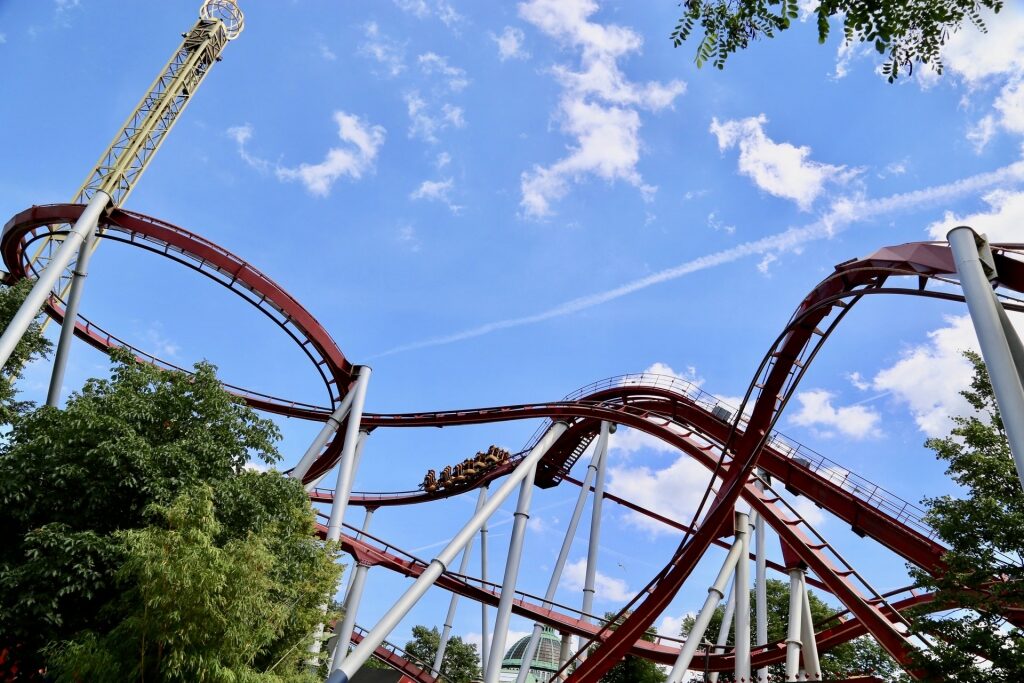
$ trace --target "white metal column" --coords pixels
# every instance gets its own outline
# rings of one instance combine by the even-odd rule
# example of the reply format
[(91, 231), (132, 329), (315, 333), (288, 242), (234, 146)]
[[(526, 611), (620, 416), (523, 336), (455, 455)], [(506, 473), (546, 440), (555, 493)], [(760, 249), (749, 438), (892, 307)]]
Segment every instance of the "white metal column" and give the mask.
[(800, 579), (802, 599), (802, 607), (801, 628), (802, 650), (806, 680), (811, 681), (822, 681), (820, 663), (817, 649), (808, 593), (806, 583), (806, 572), (801, 572)]
[[(576, 534), (592, 481), (594, 480), (600, 462), (604, 456), (599, 445), (596, 445), (584, 479), (557, 558), (545, 595), (542, 605), (546, 608), (550, 608), (563, 572), (566, 561)], [(542, 630), (541, 623), (535, 623), (528, 646), (523, 656), (524, 661), (532, 661), (535, 654)], [(516, 679), (516, 683), (524, 683), (529, 673), (528, 667), (522, 667)], [(568, 648), (570, 643), (564, 639), (572, 637), (567, 634), (563, 634), (562, 648)], [(559, 666), (565, 663), (563, 659)]]
[[(369, 566), (356, 560), (353, 575), (344, 605), (344, 615), (340, 626), (336, 631), (339, 636), (332, 654), (329, 672), (339, 668), (347, 654), (355, 624), (361, 599), (364, 589)], [(361, 529), (362, 533), (368, 531), (369, 525), (376, 508), (367, 507), (365, 513), (364, 521)]]
[[(755, 630), (755, 646), (762, 647), (768, 643), (768, 628), (766, 572), (767, 551), (766, 544), (766, 531), (763, 516), (754, 513), (756, 570), (755, 577), (755, 613), (756, 617)], [(768, 683), (768, 667), (761, 667), (756, 672), (756, 677), (759, 683)], [(764, 485), (760, 480), (754, 484), (759, 491), (764, 491)], [(759, 476), (764, 477), (768, 476), (765, 472), (761, 471)]]
[(736, 567), (734, 588), (735, 602), (735, 623), (734, 628), (735, 650), (735, 679), (740, 683), (749, 683), (751, 670), (750, 629), (750, 619), (751, 613), (750, 604), (749, 519), (743, 519), (747, 524), (742, 531), (737, 529), (737, 536), (742, 545), (740, 557)]
[(497, 683), (507, 639), (516, 584), (520, 567), (526, 527), (529, 517), (529, 509), (531, 504), (536, 471), (536, 462), (521, 483), (519, 497), (514, 515), (513, 525), (505, 567), (504, 574), (488, 658), (488, 664), (484, 678), (485, 683)]
[(328, 678), (328, 683), (348, 683), (349, 679), (364, 663), (445, 570), (448, 565), (462, 550), (472, 536), (478, 532), (484, 523), (533, 469), (550, 447), (567, 429), (566, 422), (555, 422), (485, 504), (430, 563), (416, 580), (364, 638), (348, 657), (341, 668)]
[(735, 518), (736, 539), (729, 550), (714, 583), (709, 587), (707, 597), (690, 630), (668, 677), (668, 683), (681, 683), (687, 671), (715, 611), (725, 594), (726, 589), (739, 562), (743, 561), (742, 553), (744, 548), (743, 534), (747, 534), (749, 521), (746, 514), (737, 512)]
[[(954, 258), (965, 298), (991, 382), (1019, 478), (1024, 487), (1024, 390), (1022, 374), (1024, 369), (1015, 362), (1012, 346), (1014, 341), (1019, 350), (1021, 343), (993, 291), (983, 264), (982, 256), (992, 257), (987, 242), (968, 227), (960, 226), (950, 231), (947, 236)], [(990, 272), (994, 276), (994, 267), (989, 260)]]
[[(487, 660), (490, 644), (488, 607), (485, 602), (481, 602), (481, 647), (480, 654), (482, 671), (486, 671), (487, 665)], [(484, 519), (480, 529), (480, 543), (481, 547), (480, 568), (480, 577), (483, 582), (488, 582), (488, 520)], [(488, 486), (484, 485), (481, 494), (485, 501), (488, 495)]]
[(803, 570), (799, 568), (789, 569), (790, 582), (789, 595), (790, 599), (788, 627), (786, 641), (787, 652), (786, 657), (786, 667), (785, 674), (787, 682), (799, 681), (799, 668), (802, 640), (801, 624), (803, 612), (803, 597), (802, 584)]
[(73, 271), (56, 353), (46, 402), (48, 406), (57, 407), (74, 336), (74, 332), (79, 306), (87, 275), (89, 263), (97, 237), (95, 229), (87, 233), (78, 252), (78, 256)]

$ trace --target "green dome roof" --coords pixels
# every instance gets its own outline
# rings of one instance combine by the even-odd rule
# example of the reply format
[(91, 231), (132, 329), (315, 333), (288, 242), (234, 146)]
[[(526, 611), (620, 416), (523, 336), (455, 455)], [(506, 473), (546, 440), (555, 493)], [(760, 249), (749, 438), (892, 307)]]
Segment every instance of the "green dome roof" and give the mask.
[[(559, 664), (560, 639), (551, 627), (543, 627), (533, 660), (529, 663), (528, 668), (554, 672), (558, 670)], [(523, 659), (531, 638), (527, 636), (519, 640), (509, 648), (502, 662), (502, 667), (512, 667), (518, 669), (523, 665)]]

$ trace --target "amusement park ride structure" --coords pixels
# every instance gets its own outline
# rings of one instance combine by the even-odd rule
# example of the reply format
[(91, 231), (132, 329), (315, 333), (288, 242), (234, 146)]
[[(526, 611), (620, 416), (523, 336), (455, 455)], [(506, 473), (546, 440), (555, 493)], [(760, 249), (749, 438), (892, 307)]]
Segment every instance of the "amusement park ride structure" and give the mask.
[[(637, 655), (671, 667), (670, 682), (682, 682), (696, 657), (702, 671), (733, 671), (738, 681), (767, 680), (769, 664), (785, 663), (786, 681), (821, 679), (818, 653), (868, 633), (913, 676), (911, 652), (928, 644), (914, 640), (903, 612), (913, 606), (934, 604), (934, 596), (906, 588), (880, 594), (773, 488), (780, 482), (925, 572), (943, 573), (943, 550), (916, 507), (773, 430), (775, 424), (814, 357), (854, 304), (871, 295), (896, 294), (967, 302), (988, 364), (1019, 471), (1024, 472), (1024, 348), (1010, 327), (1005, 310), (1024, 311), (1024, 302), (1009, 293), (1024, 293), (1024, 244), (987, 245), (969, 227), (952, 230), (949, 243), (914, 243), (884, 248), (869, 256), (842, 263), (807, 295), (763, 358), (740, 406), (727, 406), (681, 379), (647, 374), (616, 377), (585, 387), (559, 401), (451, 411), (386, 414), (364, 412), (370, 367), (352, 365), (317, 319), (268, 277), (230, 252), (191, 232), (120, 207), (226, 45), (243, 31), (243, 15), (233, 0), (205, 0), (196, 23), (70, 203), (35, 206), (15, 215), (4, 227), (0, 249), (11, 282), (35, 278), (33, 290), (0, 339), (2, 365), (41, 308), (62, 326), (47, 403), (56, 404), (73, 334), (102, 351), (126, 347), (142, 362), (179, 369), (122, 341), (77, 313), (90, 255), (102, 239), (144, 248), (195, 270), (242, 297), (282, 328), (311, 360), (328, 390), (326, 406), (292, 401), (233, 386), (226, 387), (254, 408), (324, 424), (290, 475), (303, 482), (313, 503), (331, 506), (320, 535), (341, 545), (356, 561), (329, 658), (330, 683), (347, 682), (372, 655), (423, 683), (444, 679), (439, 672), (460, 595), (482, 605), (484, 682), (497, 683), (512, 613), (536, 622), (524, 660), (531, 661), (543, 625), (561, 634), (560, 680), (593, 683), (626, 655)], [(351, 491), (363, 448), (373, 430), (481, 424), (530, 419), (543, 421), (530, 443), (515, 455), (466, 461), (473, 474), (454, 486), (428, 486), (395, 494)], [(662, 440), (709, 469), (709, 484), (690, 523), (682, 524), (604, 490), (609, 435), (620, 424)], [(593, 616), (602, 503), (606, 500), (656, 519), (682, 535), (670, 561), (611, 621)], [(435, 558), (426, 562), (369, 534), (369, 521), (377, 508), (423, 504), (477, 490), (476, 511)], [(560, 485), (579, 486), (579, 495), (544, 597), (516, 590), (532, 491)], [(688, 638), (643, 639), (646, 631), (665, 610), (713, 544), (728, 551)], [(435, 662), (415, 662), (385, 640), (418, 600), (434, 585), (452, 593)], [(487, 520), (515, 491), (519, 491), (502, 584), (488, 583), (484, 547), (480, 578), (468, 575), (470, 547), (478, 533), (485, 546)], [(586, 500), (594, 495), (582, 609), (574, 609), (553, 600)], [(365, 632), (355, 624), (370, 567), (383, 567), (415, 580), (373, 628)], [(788, 632), (783, 642), (768, 642), (764, 580), (768, 570), (788, 574), (790, 589)], [(847, 608), (826, 623), (812, 623), (806, 586), (829, 592)], [(727, 594), (726, 617), (713, 645), (704, 636), (711, 616)], [(784, 563), (767, 561), (768, 527), (779, 539)], [(351, 506), (367, 511), (360, 530), (344, 522)], [(571, 470), (591, 446), (593, 455), (581, 482)], [(1022, 610), (1008, 606), (1004, 615), (1014, 624), (1024, 623)], [(333, 468), (337, 470), (334, 488), (318, 487)], [(754, 605), (750, 605), (750, 561), (755, 562)], [(489, 640), (488, 606), (498, 608)], [(318, 633), (312, 650), (319, 651), (324, 634)], [(757, 617), (751, 644), (750, 613)], [(732, 629), (736, 645), (724, 646)]]

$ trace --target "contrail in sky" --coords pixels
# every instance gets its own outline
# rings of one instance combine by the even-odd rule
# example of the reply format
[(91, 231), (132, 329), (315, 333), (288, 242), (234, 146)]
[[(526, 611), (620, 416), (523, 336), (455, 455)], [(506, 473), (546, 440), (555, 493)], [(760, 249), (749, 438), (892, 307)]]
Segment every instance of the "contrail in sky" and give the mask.
[(875, 199), (844, 198), (834, 202), (830, 211), (817, 221), (696, 258), (608, 290), (576, 298), (534, 314), (495, 321), (452, 333), (398, 346), (370, 357), (377, 358), (429, 347), (445, 345), (489, 334), (501, 330), (533, 324), (568, 315), (597, 306), (658, 284), (677, 279), (689, 274), (732, 262), (748, 256), (785, 251), (810, 241), (830, 237), (845, 229), (850, 224), (902, 210), (919, 207), (986, 189), (1002, 182), (1024, 180), (1024, 162), (1016, 162), (994, 171), (975, 175), (950, 183)]

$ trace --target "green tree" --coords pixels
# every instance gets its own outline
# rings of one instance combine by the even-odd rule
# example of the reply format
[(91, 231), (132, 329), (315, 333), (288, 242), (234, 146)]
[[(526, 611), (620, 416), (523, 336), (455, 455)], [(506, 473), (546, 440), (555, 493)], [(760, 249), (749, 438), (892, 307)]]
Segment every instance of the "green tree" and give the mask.
[[(1003, 5), (1002, 0), (821, 0), (812, 11), (815, 16), (819, 42), (824, 43), (829, 36), (832, 18), (841, 19), (845, 43), (870, 43), (878, 53), (887, 56), (881, 70), (891, 83), (903, 72), (912, 72), (915, 64), (929, 65), (941, 74), (942, 68), (940, 50), (947, 40), (967, 22), (985, 31), (981, 13), (985, 8), (999, 13)], [(796, 0), (682, 0), (683, 14), (670, 36), (676, 48), (689, 38), (699, 25), (703, 36), (697, 48), (696, 63), (700, 66), (710, 61), (720, 70), (730, 55), (748, 47), (751, 42), (761, 38), (771, 38), (790, 27), (799, 14), (800, 2)]]
[[(667, 678), (667, 674), (651, 661), (632, 655), (628, 655), (610, 669), (601, 679), (602, 683), (663, 683)], [(644, 634), (643, 639), (649, 641), (653, 641), (657, 634), (657, 629), (651, 626)], [(624, 614), (621, 618), (612, 624), (613, 631), (629, 614)], [(615, 613), (605, 613), (605, 619), (610, 620), (615, 617)]]
[[(962, 393), (974, 410), (974, 415), (953, 417), (954, 427), (946, 438), (930, 439), (926, 443), (947, 466), (947, 474), (964, 489), (964, 497), (943, 496), (926, 500), (929, 522), (949, 549), (943, 557), (947, 571), (934, 577), (914, 568), (910, 569), (920, 588), (937, 591), (937, 603), (967, 608), (952, 613), (916, 616), (914, 629), (929, 636), (934, 648), (920, 657), (920, 664), (932, 679), (1007, 682), (1024, 680), (1024, 632), (1005, 621), (1006, 607), (1024, 605), (1024, 497), (985, 366), (978, 354), (965, 353), (975, 369), (971, 387)], [(989, 661), (980, 666), (978, 657)]]
[[(845, 678), (860, 674), (873, 674), (887, 680), (895, 680), (900, 674), (900, 668), (874, 640), (866, 636), (819, 653), (823, 677), (827, 680)], [(768, 621), (768, 642), (785, 641), (789, 616), (789, 586), (787, 582), (768, 578), (765, 585)], [(810, 590), (809, 599), (813, 623), (817, 625), (824, 623), (836, 613)], [(704, 637), (712, 642), (716, 641), (725, 610), (721, 606), (716, 609)], [(785, 680), (785, 664), (769, 666), (769, 675), (772, 680)], [(693, 627), (695, 617), (687, 617), (683, 623), (680, 635), (686, 636)], [(732, 673), (722, 673), (719, 681), (733, 681)], [(734, 643), (732, 632), (727, 642), (731, 647)], [(699, 669), (699, 663), (696, 658), (692, 666)], [(751, 604), (755, 603), (754, 596), (751, 590)], [(752, 632), (751, 643), (755, 642)]]
[[(210, 364), (197, 364), (193, 375), (166, 372), (137, 362), (127, 353), (116, 353), (110, 380), (91, 380), (59, 410), (45, 406), (18, 414), (0, 448), (0, 652), (6, 651), (26, 670), (97, 671), (99, 666), (126, 673), (123, 681), (144, 673), (153, 680), (201, 680), (185, 672), (205, 670), (193, 660), (207, 654), (163, 632), (146, 631), (146, 642), (110, 639), (132, 624), (143, 624), (148, 609), (193, 628), (211, 643), (236, 633), (220, 620), (221, 636), (210, 637), (201, 606), (219, 605), (236, 589), (245, 615), (275, 614), (238, 646), (251, 655), (242, 666), (231, 651), (209, 664), (223, 670), (208, 680), (270, 669), (285, 676), (298, 668), (324, 596), (333, 591), (337, 576), (332, 550), (313, 539), (314, 515), (300, 485), (276, 472), (256, 473), (245, 468), (251, 457), (276, 462), (277, 428), (223, 390)], [(192, 576), (208, 578), (193, 585), (177, 582), (159, 568), (189, 564)], [(256, 565), (263, 569), (238, 586), (231, 582)], [(183, 604), (177, 616), (165, 612), (175, 600)], [(185, 521), (186, 509), (200, 517)]]
[[(467, 643), (457, 636), (453, 636), (448, 640), (441, 668), (441, 674), (454, 683), (469, 683), (480, 677), (480, 662), (476, 645)], [(413, 639), (406, 643), (404, 650), (429, 666), (433, 665), (440, 643), (440, 633), (436, 627), (430, 628), (418, 624), (412, 628)]]

